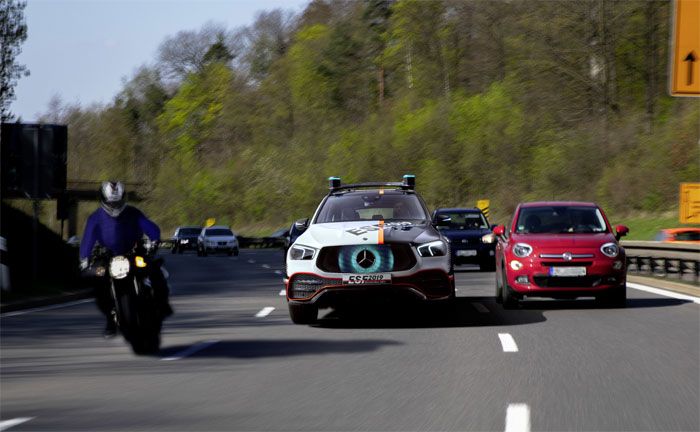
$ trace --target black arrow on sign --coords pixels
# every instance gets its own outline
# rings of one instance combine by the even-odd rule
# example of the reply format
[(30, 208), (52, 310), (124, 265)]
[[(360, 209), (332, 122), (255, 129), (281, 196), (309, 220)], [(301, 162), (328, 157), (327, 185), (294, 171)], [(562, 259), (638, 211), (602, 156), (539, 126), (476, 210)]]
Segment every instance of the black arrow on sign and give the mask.
[(683, 62), (688, 62), (688, 66), (687, 85), (689, 86), (693, 84), (693, 71), (694, 63), (696, 59), (694, 52), (695, 51), (691, 51), (686, 57)]

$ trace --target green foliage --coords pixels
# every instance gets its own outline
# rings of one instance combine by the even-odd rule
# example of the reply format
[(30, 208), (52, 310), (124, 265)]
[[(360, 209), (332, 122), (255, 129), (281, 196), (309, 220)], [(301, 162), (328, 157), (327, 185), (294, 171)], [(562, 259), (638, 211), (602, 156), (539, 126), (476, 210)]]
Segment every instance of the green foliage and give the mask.
[[(326, 189), (326, 177), (337, 174), (345, 181), (398, 180), (404, 172), (418, 175), (418, 188), (430, 206), (473, 206), (481, 198), (491, 199), (492, 222), (505, 222), (519, 201), (565, 199), (597, 201), (615, 215), (657, 214), (676, 207), (679, 182), (700, 180), (700, 107), (697, 100), (668, 98), (665, 88), (669, 3), (661, 1), (594, 2), (569, 0), (496, 2), (485, 0), (465, 2), (412, 0), (352, 2), (316, 0), (297, 18), (275, 11), (259, 15), (253, 27), (244, 30), (247, 49), (224, 43), (222, 29), (183, 34), (168, 41), (160, 56), (179, 81), (163, 83), (157, 70), (142, 67), (107, 107), (61, 107), (63, 120), (69, 124), (69, 178), (98, 180), (108, 176), (147, 182), (152, 188), (145, 209), (167, 228), (212, 217), (241, 231), (262, 232), (311, 215)], [(177, 40), (197, 40), (194, 57)]]

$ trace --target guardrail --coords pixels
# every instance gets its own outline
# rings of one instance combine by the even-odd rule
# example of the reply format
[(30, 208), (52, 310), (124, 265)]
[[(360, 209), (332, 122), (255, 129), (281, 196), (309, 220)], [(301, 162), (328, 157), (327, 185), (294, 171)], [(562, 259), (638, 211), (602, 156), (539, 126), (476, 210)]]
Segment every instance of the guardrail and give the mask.
[(700, 280), (700, 244), (668, 243), (652, 241), (624, 241), (620, 243), (626, 252), (628, 273), (639, 273), (662, 277), (667, 277), (674, 275), (680, 280), (690, 279), (697, 284)]

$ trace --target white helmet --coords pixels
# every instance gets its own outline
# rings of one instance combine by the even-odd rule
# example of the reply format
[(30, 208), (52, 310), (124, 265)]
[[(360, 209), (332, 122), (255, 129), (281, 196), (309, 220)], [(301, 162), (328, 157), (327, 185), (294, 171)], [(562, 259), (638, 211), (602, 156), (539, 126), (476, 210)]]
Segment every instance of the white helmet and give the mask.
[(112, 217), (117, 217), (123, 211), (126, 206), (126, 196), (123, 183), (118, 181), (107, 181), (102, 183), (100, 190), (100, 202), (103, 209)]

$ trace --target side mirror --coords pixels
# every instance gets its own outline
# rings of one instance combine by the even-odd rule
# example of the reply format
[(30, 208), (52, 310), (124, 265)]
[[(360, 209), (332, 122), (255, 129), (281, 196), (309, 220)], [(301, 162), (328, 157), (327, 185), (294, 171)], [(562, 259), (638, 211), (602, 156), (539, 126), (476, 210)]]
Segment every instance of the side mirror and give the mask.
[(505, 227), (502, 225), (498, 225), (493, 228), (493, 234), (496, 236), (503, 236), (505, 233)]
[(296, 221), (294, 225), (296, 230), (302, 232), (306, 230), (308, 228), (309, 220), (308, 218), (303, 218), (305, 219), (300, 219)]
[(622, 237), (627, 235), (629, 233), (629, 229), (627, 226), (623, 225), (618, 225), (615, 227), (616, 235), (616, 239), (618, 240)]
[(491, 224), (490, 227), (490, 228), (493, 233), (493, 230), (499, 225), (495, 224)]

